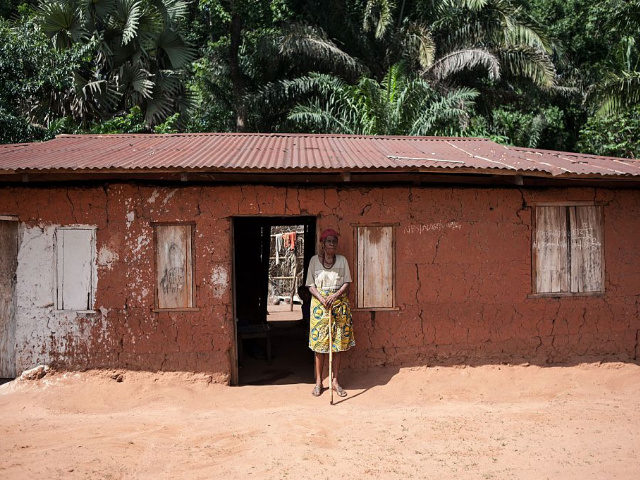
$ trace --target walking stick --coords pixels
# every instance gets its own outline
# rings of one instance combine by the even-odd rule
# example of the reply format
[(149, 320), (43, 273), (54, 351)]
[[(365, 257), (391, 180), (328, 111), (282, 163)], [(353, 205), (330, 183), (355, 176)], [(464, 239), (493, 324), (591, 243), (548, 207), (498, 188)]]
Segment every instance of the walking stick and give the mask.
[(332, 317), (331, 308), (329, 307), (325, 309), (325, 316), (328, 312), (329, 339), (329, 378), (330, 400), (330, 404), (333, 405), (333, 384), (332, 361)]

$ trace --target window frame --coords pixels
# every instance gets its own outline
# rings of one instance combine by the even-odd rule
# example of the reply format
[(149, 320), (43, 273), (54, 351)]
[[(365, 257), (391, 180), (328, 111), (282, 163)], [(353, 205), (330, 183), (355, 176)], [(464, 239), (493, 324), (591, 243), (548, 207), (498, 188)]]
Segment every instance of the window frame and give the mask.
[[(596, 201), (555, 201), (553, 202), (535, 202), (527, 205), (532, 207), (531, 223), (532, 227), (531, 232), (531, 293), (526, 297), (531, 298), (584, 297), (601, 297), (606, 294), (605, 277), (605, 207), (608, 202)], [(601, 255), (600, 262), (602, 290), (587, 292), (537, 292), (537, 250), (535, 244), (535, 240), (538, 226), (536, 221), (537, 219), (536, 209), (539, 207), (585, 207), (583, 206), (599, 207), (601, 212), (599, 226), (601, 239)], [(571, 271), (570, 259), (568, 258), (568, 265), (569, 285), (571, 282)], [(570, 238), (567, 243), (570, 245)]]
[(91, 249), (90, 254), (91, 255), (90, 262), (90, 303), (93, 307), (95, 305), (97, 285), (97, 251), (96, 238), (97, 226), (87, 225), (67, 225), (65, 226), (56, 226), (54, 234), (54, 247), (55, 269), (55, 311), (60, 312), (91, 313), (96, 313), (96, 308), (88, 309), (81, 309), (61, 308), (60, 303), (61, 296), (60, 289), (62, 279), (60, 277), (60, 257), (59, 255), (60, 241), (59, 231), (77, 231), (79, 230), (91, 232), (90, 245)]
[[(354, 311), (396, 311), (400, 310), (397, 303), (396, 286), (396, 267), (397, 263), (396, 256), (396, 236), (397, 228), (400, 224), (397, 222), (374, 222), (372, 223), (355, 223), (350, 225), (353, 227), (353, 239), (355, 263), (352, 278), (354, 279), (355, 293), (355, 306), (351, 309)], [(359, 228), (370, 228), (373, 227), (390, 227), (392, 231), (391, 246), (392, 270), (391, 274), (392, 290), (392, 307), (359, 307), (359, 288), (361, 279), (359, 277), (359, 265), (360, 259), (358, 254), (359, 250), (358, 235)]]
[[(195, 245), (196, 223), (193, 221), (180, 222), (179, 220), (172, 222), (150, 222), (153, 229), (153, 264), (154, 294), (154, 305), (153, 312), (157, 313), (168, 312), (197, 312), (200, 310), (197, 306), (196, 301), (196, 287), (195, 276), (196, 272), (195, 261)], [(158, 274), (158, 242), (157, 227), (170, 227), (175, 226), (190, 227), (190, 253), (191, 287), (190, 306), (186, 307), (175, 307), (165, 308), (159, 306), (159, 302), (158, 287), (159, 283)]]

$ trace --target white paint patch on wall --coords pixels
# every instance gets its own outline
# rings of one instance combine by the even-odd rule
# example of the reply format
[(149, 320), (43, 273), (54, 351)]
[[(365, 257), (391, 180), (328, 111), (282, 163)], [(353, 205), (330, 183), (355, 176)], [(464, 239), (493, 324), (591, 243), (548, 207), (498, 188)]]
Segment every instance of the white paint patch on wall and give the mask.
[(157, 189), (153, 189), (155, 190), (152, 193), (152, 194), (147, 201), (147, 203), (151, 204), (155, 203), (155, 202), (159, 195), (159, 193)]
[(213, 269), (210, 280), (214, 298), (218, 298), (222, 297), (224, 293), (229, 287), (229, 277), (227, 269), (223, 266), (217, 266)]
[(135, 218), (135, 212), (133, 211), (131, 211), (126, 214), (126, 220), (127, 218), (126, 224), (127, 228), (130, 228), (131, 224), (134, 222)]
[(97, 261), (99, 266), (107, 269), (108, 270), (112, 270), (114, 264), (119, 258), (117, 252), (110, 250), (106, 245), (99, 249)]
[(141, 235), (137, 238), (135, 246), (133, 246), (133, 253), (136, 254), (140, 253), (142, 249), (148, 245), (149, 245), (150, 241), (150, 237), (147, 235)]
[(163, 208), (167, 203), (177, 192), (177, 189), (173, 189), (175, 190), (170, 191), (165, 198), (162, 203)]
[[(18, 254), (16, 293), (16, 370), (20, 372), (38, 365), (50, 363), (54, 357), (64, 361), (69, 356), (69, 338), (76, 344), (90, 341), (90, 325), (79, 321), (80, 316), (86, 317), (87, 313), (55, 310), (56, 290), (55, 234), (56, 226), (36, 227), (28, 227), (22, 224), (20, 234), (21, 238)], [(91, 313), (101, 325), (101, 340), (105, 340), (106, 330), (106, 319), (99, 313)], [(94, 264), (94, 285), (97, 289), (97, 265)]]

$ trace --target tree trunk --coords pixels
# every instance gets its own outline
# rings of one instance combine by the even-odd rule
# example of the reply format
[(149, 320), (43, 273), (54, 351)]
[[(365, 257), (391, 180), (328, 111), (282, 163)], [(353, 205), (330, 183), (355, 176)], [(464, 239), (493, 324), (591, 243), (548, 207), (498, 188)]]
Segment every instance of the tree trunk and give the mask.
[(242, 30), (243, 28), (242, 19), (238, 12), (233, 12), (232, 15), (230, 29), (230, 39), (229, 58), (230, 74), (232, 85), (236, 119), (236, 131), (241, 132), (246, 131), (246, 106), (244, 101), (245, 89), (245, 83), (243, 75), (240, 68), (239, 59), (239, 50), (242, 40)]

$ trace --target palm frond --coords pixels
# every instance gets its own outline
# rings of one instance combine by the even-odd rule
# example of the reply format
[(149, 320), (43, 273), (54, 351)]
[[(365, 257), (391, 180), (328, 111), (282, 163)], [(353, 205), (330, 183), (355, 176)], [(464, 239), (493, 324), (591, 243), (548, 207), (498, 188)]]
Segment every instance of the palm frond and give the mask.
[(151, 74), (145, 69), (130, 62), (128, 62), (120, 66), (116, 80), (120, 91), (130, 91), (135, 93), (139, 97), (139, 101), (150, 98), (153, 92), (154, 84)]
[(145, 125), (153, 125), (162, 121), (172, 114), (174, 105), (173, 99), (168, 96), (158, 89), (154, 89), (152, 96), (146, 103), (145, 116)]
[(458, 4), (460, 7), (467, 8), (470, 10), (480, 10), (487, 6), (490, 0), (455, 0), (450, 3)]
[(345, 72), (356, 73), (363, 71), (362, 65), (353, 57), (342, 50), (333, 42), (319, 29), (304, 25), (294, 24), (287, 28), (278, 39), (279, 49), (280, 54), (290, 59), (294, 59), (301, 56), (318, 64), (330, 66), (335, 71), (336, 67), (341, 67)]
[(619, 113), (632, 106), (640, 103), (640, 71), (626, 71), (619, 74), (612, 74), (599, 86), (591, 96), (592, 100), (600, 105), (596, 113), (600, 117)]
[(312, 95), (316, 95), (324, 97), (328, 97), (342, 91), (346, 88), (347, 84), (337, 77), (330, 75), (313, 73), (307, 76), (304, 76), (293, 79), (287, 79), (269, 83), (261, 88), (250, 99), (250, 104), (256, 107), (267, 108), (279, 108), (279, 106), (286, 105), (292, 102), (300, 102)]
[(138, 34), (138, 27), (143, 11), (143, 7), (140, 0), (118, 0), (117, 4), (116, 13), (123, 23), (121, 32), (122, 38), (122, 45), (128, 45)]
[(325, 105), (320, 105), (319, 101), (308, 105), (299, 105), (293, 108), (288, 116), (288, 120), (305, 126), (313, 131), (327, 133), (335, 133), (354, 134), (361, 132), (354, 131), (345, 119), (340, 116), (335, 114), (332, 110)]
[(105, 21), (116, 8), (118, 0), (80, 0), (79, 3), (81, 9), (86, 23), (91, 25), (90, 30), (97, 30), (97, 24)]
[(469, 108), (473, 105), (475, 98), (480, 94), (476, 90), (467, 88), (461, 88), (449, 92), (447, 95), (439, 99), (428, 104), (421, 114), (415, 120), (411, 128), (410, 135), (426, 135), (433, 132), (438, 123), (447, 123), (453, 121), (457, 123), (460, 130), (465, 130), (469, 116)]
[(547, 39), (542, 30), (532, 25), (529, 25), (522, 23), (509, 25), (509, 28), (505, 29), (504, 40), (504, 44), (508, 46), (525, 46), (540, 50), (550, 54), (553, 49), (550, 41)]
[(164, 30), (158, 37), (156, 41), (157, 48), (164, 52), (167, 56), (173, 69), (179, 69), (183, 68), (190, 63), (196, 58), (197, 51), (183, 40), (179, 34), (171, 30)]
[(500, 62), (494, 54), (486, 50), (478, 48), (469, 48), (448, 53), (435, 61), (431, 67), (426, 72), (427, 75), (431, 76), (440, 81), (454, 74), (467, 69), (472, 69), (479, 66), (484, 67), (487, 71), (490, 79), (500, 79)]
[(436, 45), (430, 31), (427, 26), (419, 23), (409, 22), (403, 29), (401, 33), (402, 37), (401, 44), (405, 55), (413, 58), (417, 58), (420, 66), (423, 70), (431, 67), (435, 59), (436, 51)]
[(162, 0), (164, 4), (167, 14), (168, 19), (172, 22), (173, 25), (183, 20), (188, 16), (189, 8), (188, 3), (182, 0)]
[(392, 11), (395, 6), (393, 2), (389, 0), (367, 0), (363, 21), (363, 29), (366, 33), (371, 30), (372, 25), (375, 25), (375, 38), (380, 39), (384, 36), (392, 22)]
[(117, 90), (107, 79), (101, 78), (88, 78), (77, 72), (74, 75), (74, 93), (70, 95), (70, 112), (77, 120), (86, 121), (101, 118), (107, 115), (115, 109), (120, 101), (121, 95)]
[(519, 76), (527, 78), (537, 85), (542, 87), (549, 88), (553, 87), (555, 83), (555, 68), (550, 58), (543, 52), (537, 49), (522, 46), (520, 47), (512, 47), (507, 49), (503, 49), (497, 52), (500, 62), (504, 70), (514, 76)]
[(38, 14), (39, 22), (43, 32), (54, 41), (57, 48), (62, 49), (68, 48), (74, 43), (80, 41), (88, 36), (83, 24), (81, 12), (76, 6), (74, 2), (56, 1), (41, 3), (38, 9)]

